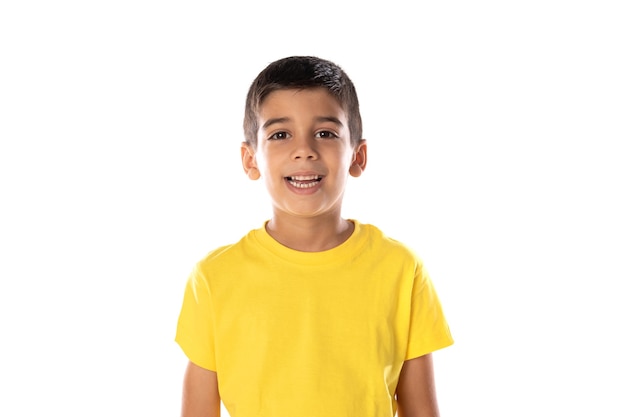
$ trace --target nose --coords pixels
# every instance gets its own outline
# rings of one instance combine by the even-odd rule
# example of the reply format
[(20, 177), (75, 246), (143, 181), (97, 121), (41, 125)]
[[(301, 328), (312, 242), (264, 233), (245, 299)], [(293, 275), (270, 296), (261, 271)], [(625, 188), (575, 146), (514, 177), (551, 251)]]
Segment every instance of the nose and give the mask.
[(316, 149), (316, 145), (315, 138), (308, 138), (300, 136), (300, 138), (296, 138), (293, 142), (294, 144), (294, 148), (292, 152), (292, 158), (298, 160), (303, 159), (310, 160), (314, 160), (318, 158), (318, 154)]

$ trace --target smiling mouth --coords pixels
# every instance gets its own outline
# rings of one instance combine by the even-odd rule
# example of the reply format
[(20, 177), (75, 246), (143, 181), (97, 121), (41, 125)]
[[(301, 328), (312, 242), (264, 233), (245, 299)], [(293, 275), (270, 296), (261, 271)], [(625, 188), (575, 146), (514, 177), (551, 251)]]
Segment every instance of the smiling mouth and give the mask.
[(319, 175), (307, 175), (305, 176), (289, 176), (285, 177), (288, 182), (293, 186), (297, 188), (310, 188), (315, 186), (320, 183), (323, 177)]

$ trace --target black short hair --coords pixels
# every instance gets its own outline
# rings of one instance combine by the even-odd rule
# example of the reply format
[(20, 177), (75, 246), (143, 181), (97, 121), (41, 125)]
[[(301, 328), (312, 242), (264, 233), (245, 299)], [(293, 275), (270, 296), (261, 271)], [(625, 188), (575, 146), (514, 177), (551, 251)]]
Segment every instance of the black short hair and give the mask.
[(257, 144), (258, 122), (258, 111), (264, 99), (272, 92), (277, 90), (294, 89), (324, 88), (337, 99), (347, 115), (351, 141), (354, 147), (362, 138), (362, 123), (356, 90), (351, 80), (341, 67), (330, 61), (312, 56), (290, 56), (273, 62), (260, 72), (249, 88), (246, 101), (243, 127), (245, 140), (249, 144), (255, 148)]

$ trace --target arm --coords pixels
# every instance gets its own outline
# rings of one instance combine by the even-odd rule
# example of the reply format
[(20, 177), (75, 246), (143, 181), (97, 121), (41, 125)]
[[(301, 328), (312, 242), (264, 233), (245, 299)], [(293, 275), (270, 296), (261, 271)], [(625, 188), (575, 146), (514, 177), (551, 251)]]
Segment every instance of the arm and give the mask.
[(217, 375), (214, 371), (207, 370), (194, 364), (189, 362), (184, 376), (183, 389), (182, 408), (181, 417), (220, 417), (220, 400), (217, 382)]
[(439, 417), (439, 412), (435, 389), (433, 363), (431, 354), (427, 354), (410, 360), (405, 361), (400, 375), (396, 393), (398, 405), (398, 417)]

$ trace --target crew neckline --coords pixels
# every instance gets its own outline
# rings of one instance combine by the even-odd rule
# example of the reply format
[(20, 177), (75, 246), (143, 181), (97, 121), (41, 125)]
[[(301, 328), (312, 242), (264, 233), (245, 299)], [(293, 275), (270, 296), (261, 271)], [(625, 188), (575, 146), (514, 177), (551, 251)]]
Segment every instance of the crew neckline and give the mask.
[(332, 248), (323, 251), (313, 252), (308, 252), (296, 250), (288, 247), (282, 244), (275, 239), (267, 232), (266, 227), (268, 220), (264, 222), (262, 227), (256, 229), (251, 232), (251, 237), (256, 240), (261, 247), (284, 260), (294, 263), (308, 265), (321, 265), (344, 262), (348, 259), (353, 258), (355, 252), (359, 250), (365, 241), (367, 232), (361, 223), (353, 219), (346, 219), (354, 224), (354, 229), (349, 237), (342, 243)]

